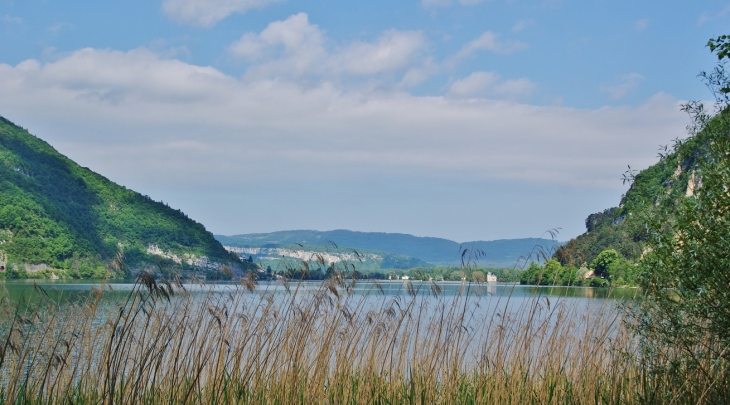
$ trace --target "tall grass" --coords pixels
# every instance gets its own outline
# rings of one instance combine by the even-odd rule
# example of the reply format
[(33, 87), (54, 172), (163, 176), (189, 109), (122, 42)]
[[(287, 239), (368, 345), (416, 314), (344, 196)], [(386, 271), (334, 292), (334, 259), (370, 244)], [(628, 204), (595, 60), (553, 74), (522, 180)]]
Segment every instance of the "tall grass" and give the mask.
[[(123, 404), (129, 403), (400, 404), (449, 404), (456, 403), (555, 404), (668, 403), (683, 387), (665, 374), (652, 374), (639, 355), (637, 342), (624, 326), (623, 312), (610, 303), (584, 308), (576, 300), (537, 296), (510, 308), (510, 296), (492, 296), (464, 283), (457, 294), (445, 295), (438, 283), (407, 284), (407, 294), (395, 296), (381, 294), (383, 286), (370, 283), (370, 294), (356, 293), (356, 283), (333, 279), (318, 285), (284, 284), (271, 288), (245, 278), (240, 285), (194, 292), (178, 284), (157, 282), (144, 273), (124, 299), (110, 302), (99, 288), (83, 302), (62, 305), (45, 298), (38, 304), (23, 307), (5, 302), (0, 358), (0, 401), (12, 404), (40, 403)], [(713, 385), (712, 377), (696, 376), (695, 387)], [(677, 401), (693, 397), (700, 403), (712, 403), (698, 391), (694, 397), (676, 396)], [(44, 298), (46, 291), (37, 286), (34, 292)]]

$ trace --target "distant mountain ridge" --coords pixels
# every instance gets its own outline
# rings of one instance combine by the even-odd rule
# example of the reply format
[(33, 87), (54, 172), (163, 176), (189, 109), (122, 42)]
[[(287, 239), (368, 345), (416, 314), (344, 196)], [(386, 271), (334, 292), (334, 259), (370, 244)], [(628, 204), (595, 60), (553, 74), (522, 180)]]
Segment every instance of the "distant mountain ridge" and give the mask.
[(218, 235), (214, 236), (224, 245), (234, 247), (274, 247), (282, 245), (304, 244), (325, 245), (333, 242), (340, 247), (363, 249), (410, 257), (433, 265), (454, 266), (461, 264), (461, 249), (481, 249), (485, 255), (479, 259), (478, 264), (484, 267), (513, 267), (522, 256), (526, 256), (538, 246), (542, 246), (545, 251), (553, 251), (562, 244), (558, 241), (542, 238), (509, 239), (489, 241), (477, 241), (461, 243), (442, 238), (430, 237), (420, 237), (408, 234), (376, 232), (362, 232), (346, 230), (321, 231), (307, 230), (293, 230), (267, 233), (259, 233), (228, 236)]
[(87, 168), (82, 167), (57, 151), (52, 146), (4, 118), (0, 116), (0, 261), (2, 268), (15, 264), (34, 271), (37, 267), (67, 270), (72, 277), (96, 277), (116, 259), (119, 252), (123, 250), (126, 265), (164, 261), (194, 268), (213, 268), (221, 264), (231, 265), (239, 262), (236, 256), (229, 253), (203, 226), (180, 211), (117, 184)]

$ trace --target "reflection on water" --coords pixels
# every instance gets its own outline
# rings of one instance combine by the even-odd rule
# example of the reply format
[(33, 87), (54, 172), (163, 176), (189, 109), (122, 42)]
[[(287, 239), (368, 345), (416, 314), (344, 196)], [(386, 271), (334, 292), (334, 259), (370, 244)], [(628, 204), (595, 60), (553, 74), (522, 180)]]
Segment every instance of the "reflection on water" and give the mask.
[[(416, 282), (387, 281), (383, 282), (359, 281), (346, 292), (356, 296), (367, 295), (392, 297), (397, 296), (404, 296), (414, 293), (419, 296), (424, 295), (439, 295), (445, 297), (451, 297), (461, 294), (467, 294), (479, 299), (513, 300), (521, 301), (525, 299), (543, 296), (570, 299), (576, 299), (580, 301), (628, 299), (634, 298), (638, 293), (638, 289), (630, 288), (619, 288), (609, 289), (605, 288), (548, 286), (526, 286), (515, 284), (442, 282)], [(103, 292), (104, 301), (114, 302), (125, 298), (135, 285), (129, 282), (104, 283), (100, 282), (67, 282), (42, 280), (44, 281), (8, 281), (0, 283), (0, 295), (8, 298), (10, 302), (17, 305), (37, 302), (42, 299), (49, 299), (60, 304), (80, 302), (93, 293)], [(300, 295), (314, 292), (320, 288), (322, 282), (302, 282), (285, 284), (277, 281), (258, 283), (255, 291), (282, 295), (295, 288)], [(183, 284), (184, 290), (193, 294), (208, 292), (231, 293), (241, 293), (246, 290), (234, 284), (219, 283), (221, 284)]]
[[(250, 381), (251, 373), (261, 373), (260, 382), (286, 378), (288, 370), (311, 370), (323, 373), (323, 381), (346, 372), (373, 371), (376, 375), (410, 377), (412, 370), (428, 370), (432, 385), (456, 370), (501, 370), (536, 373), (553, 369), (580, 370), (594, 369), (613, 353), (612, 346), (631, 347), (631, 340), (621, 327), (621, 312), (613, 310), (620, 299), (633, 296), (634, 290), (596, 290), (588, 288), (545, 287), (449, 282), (394, 282), (299, 283), (261, 282), (251, 291), (242, 284), (188, 284), (169, 300), (165, 294), (145, 292), (145, 286), (126, 283), (110, 284), (45, 282), (40, 284), (15, 282), (1, 284), (2, 293), (14, 303), (42, 303), (25, 312), (33, 316), (11, 317), (19, 322), (9, 329), (0, 321), (0, 337), (14, 340), (16, 366), (0, 365), (0, 387), (25, 387), (23, 380), (6, 378), (8, 370), (21, 370), (14, 376), (26, 376), (39, 387), (60, 381), (123, 390), (123, 381), (199, 381), (204, 384), (216, 382), (222, 371), (243, 381)], [(35, 368), (33, 360), (40, 357), (69, 367)], [(49, 298), (61, 304), (45, 306)]]

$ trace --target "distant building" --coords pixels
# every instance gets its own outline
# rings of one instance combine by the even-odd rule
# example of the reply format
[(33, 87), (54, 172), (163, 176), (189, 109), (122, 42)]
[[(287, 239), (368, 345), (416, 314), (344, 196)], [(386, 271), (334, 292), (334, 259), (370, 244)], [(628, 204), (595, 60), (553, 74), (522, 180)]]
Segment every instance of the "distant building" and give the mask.
[(496, 283), (497, 281), (497, 276), (490, 272), (488, 272), (486, 278), (487, 283)]
[(409, 276), (405, 275), (400, 279), (405, 280), (409, 280)]

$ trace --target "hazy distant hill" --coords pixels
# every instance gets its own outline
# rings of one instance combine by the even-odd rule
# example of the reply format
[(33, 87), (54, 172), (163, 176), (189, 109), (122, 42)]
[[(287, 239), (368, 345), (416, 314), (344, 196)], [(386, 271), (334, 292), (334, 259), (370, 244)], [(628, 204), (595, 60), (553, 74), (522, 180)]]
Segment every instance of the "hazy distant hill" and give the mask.
[(227, 249), (239, 255), (245, 260), (251, 259), (263, 268), (270, 267), (274, 270), (290, 267), (297, 268), (302, 261), (307, 262), (315, 268), (322, 267), (323, 272), (330, 263), (341, 265), (345, 263), (351, 263), (356, 265), (358, 271), (365, 272), (379, 271), (385, 269), (404, 269), (433, 267), (433, 265), (409, 256), (399, 255), (388, 252), (370, 250), (359, 248), (336, 247), (332, 245), (304, 244), (267, 244), (260, 246), (238, 246), (226, 245)]
[(365, 249), (373, 251), (386, 252), (413, 258), (436, 265), (459, 265), (461, 261), (460, 248), (479, 249), (484, 250), (485, 256), (479, 260), (479, 265), (486, 267), (513, 267), (521, 255), (528, 255), (538, 244), (547, 250), (556, 249), (561, 243), (547, 239), (533, 238), (487, 241), (479, 241), (460, 243), (446, 239), (431, 237), (419, 237), (406, 234), (374, 232), (359, 232), (344, 230), (324, 231), (297, 230), (266, 233), (228, 236), (216, 235), (217, 239), (224, 245), (242, 247), (290, 245), (299, 243), (303, 244), (326, 245), (331, 241), (341, 247)]
[(128, 264), (134, 264), (157, 255), (194, 266), (205, 267), (217, 263), (234, 263), (237, 259), (226, 251), (200, 223), (194, 221), (181, 212), (119, 185), (63, 156), (47, 143), (0, 116), (0, 260), (9, 263), (19, 263), (73, 270), (75, 266), (96, 269), (115, 256), (122, 245)]

